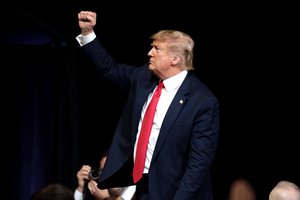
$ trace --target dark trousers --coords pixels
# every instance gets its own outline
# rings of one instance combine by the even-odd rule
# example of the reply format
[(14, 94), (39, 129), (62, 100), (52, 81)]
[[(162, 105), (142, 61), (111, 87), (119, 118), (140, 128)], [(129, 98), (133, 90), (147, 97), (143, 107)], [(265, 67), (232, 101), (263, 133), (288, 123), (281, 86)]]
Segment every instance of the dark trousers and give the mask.
[(149, 199), (148, 183), (148, 174), (143, 174), (143, 176), (136, 184), (136, 191), (134, 200), (149, 200), (150, 198)]

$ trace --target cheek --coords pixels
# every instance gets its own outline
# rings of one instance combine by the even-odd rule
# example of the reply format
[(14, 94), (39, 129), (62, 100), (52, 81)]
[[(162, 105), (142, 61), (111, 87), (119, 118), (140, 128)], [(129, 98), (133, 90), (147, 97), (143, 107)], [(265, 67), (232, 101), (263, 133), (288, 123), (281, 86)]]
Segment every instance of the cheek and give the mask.
[(164, 66), (170, 66), (171, 64), (171, 60), (169, 59), (161, 59), (160, 62), (161, 65)]

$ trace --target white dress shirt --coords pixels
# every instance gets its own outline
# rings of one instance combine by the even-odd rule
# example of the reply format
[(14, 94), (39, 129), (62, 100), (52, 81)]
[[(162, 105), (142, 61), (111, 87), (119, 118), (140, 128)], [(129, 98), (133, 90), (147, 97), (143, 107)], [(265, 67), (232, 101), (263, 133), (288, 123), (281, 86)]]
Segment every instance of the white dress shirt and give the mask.
[[(145, 164), (144, 173), (148, 173), (152, 157), (158, 137), (163, 120), (170, 105), (174, 97), (187, 74), (187, 73), (186, 69), (176, 75), (169, 78), (163, 81), (164, 85), (164, 88), (163, 88), (157, 105), (152, 128), (149, 139), (147, 151)], [(135, 144), (134, 151), (134, 160), (135, 158), (136, 150), (137, 146), (137, 142), (139, 137), (143, 118), (147, 108), (151, 100), (156, 87), (155, 87), (152, 93), (150, 94), (149, 94), (148, 98), (143, 107), (140, 120), (139, 121), (138, 131)]]

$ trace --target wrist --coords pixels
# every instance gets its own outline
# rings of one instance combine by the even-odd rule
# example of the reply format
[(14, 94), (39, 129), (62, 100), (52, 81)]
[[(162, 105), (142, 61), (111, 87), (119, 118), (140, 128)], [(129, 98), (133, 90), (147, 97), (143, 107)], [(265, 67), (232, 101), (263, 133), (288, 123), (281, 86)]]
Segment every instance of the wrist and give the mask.
[(94, 32), (92, 28), (92, 30), (86, 29), (82, 29), (81, 35), (86, 36)]
[(83, 189), (84, 191), (83, 186), (78, 186), (77, 189), (79, 192), (83, 193)]

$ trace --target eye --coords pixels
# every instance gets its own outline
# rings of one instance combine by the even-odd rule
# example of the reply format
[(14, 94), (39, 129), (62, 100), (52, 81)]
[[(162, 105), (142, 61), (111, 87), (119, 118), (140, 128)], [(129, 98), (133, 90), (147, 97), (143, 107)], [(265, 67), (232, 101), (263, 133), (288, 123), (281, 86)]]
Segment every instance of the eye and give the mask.
[(161, 50), (158, 46), (154, 46), (154, 48), (156, 51), (160, 51)]
[(156, 50), (160, 50), (160, 48), (156, 45), (153, 44), (151, 45), (153, 49), (154, 48)]

